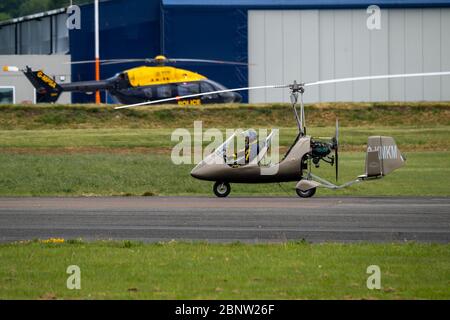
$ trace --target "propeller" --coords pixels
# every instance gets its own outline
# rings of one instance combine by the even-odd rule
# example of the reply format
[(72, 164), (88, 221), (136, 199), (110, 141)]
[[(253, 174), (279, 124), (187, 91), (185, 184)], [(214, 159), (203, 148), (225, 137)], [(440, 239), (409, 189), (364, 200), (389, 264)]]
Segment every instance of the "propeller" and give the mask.
[(338, 151), (339, 147), (339, 125), (338, 118), (336, 118), (336, 125), (335, 132), (335, 136), (333, 139), (333, 146), (335, 153), (335, 175), (336, 181), (338, 181), (339, 173), (339, 159), (338, 155), (339, 155)]
[[(437, 76), (445, 76), (450, 75), (450, 71), (446, 71), (442, 72), (419, 73), (407, 74), (398, 74), (386, 75), (370, 76), (325, 80), (302, 84), (296, 84), (302, 88), (335, 83), (349, 82), (353, 81), (374, 80), (388, 79), (399, 78), (418, 77)], [(204, 95), (217, 94), (229, 92), (243, 91), (248, 90), (266, 89), (273, 88), (294, 88), (295, 82), (294, 85), (290, 84), (286, 85), (274, 85), (262, 86), (246, 87), (222, 90), (189, 95), (150, 101), (140, 103), (136, 104), (126, 105), (117, 107), (114, 109), (121, 109), (142, 106), (166, 102), (174, 101), (187, 98), (199, 97)]]

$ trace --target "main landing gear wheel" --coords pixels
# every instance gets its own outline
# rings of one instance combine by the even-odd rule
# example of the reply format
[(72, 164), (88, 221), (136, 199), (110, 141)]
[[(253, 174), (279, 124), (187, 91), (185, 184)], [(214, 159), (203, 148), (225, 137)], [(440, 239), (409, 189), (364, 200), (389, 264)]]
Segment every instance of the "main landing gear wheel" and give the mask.
[(313, 197), (316, 192), (316, 188), (313, 188), (306, 191), (304, 191), (297, 189), (296, 190), (297, 195), (302, 198), (308, 198)]
[(225, 182), (216, 182), (213, 187), (214, 194), (218, 197), (226, 197), (230, 194), (231, 190), (231, 187), (229, 183)]

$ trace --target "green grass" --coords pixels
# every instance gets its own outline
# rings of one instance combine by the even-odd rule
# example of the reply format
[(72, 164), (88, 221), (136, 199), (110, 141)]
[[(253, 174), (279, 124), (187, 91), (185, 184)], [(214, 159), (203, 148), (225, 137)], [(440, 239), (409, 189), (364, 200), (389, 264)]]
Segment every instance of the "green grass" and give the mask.
[[(273, 105), (214, 105), (195, 107), (159, 106), (130, 109), (114, 110), (112, 106), (56, 105), (26, 105), (0, 106), (0, 129), (14, 130), (21, 129), (106, 128), (149, 128), (190, 127), (194, 121), (203, 120), (205, 125), (211, 127), (221, 127), (225, 124), (230, 128), (261, 126), (290, 127), (295, 124), (290, 106), (286, 104), (277, 104)], [(439, 125), (450, 126), (450, 102), (390, 103), (333, 103), (306, 105), (306, 112), (307, 121), (310, 126), (333, 126), (336, 115), (346, 126), (388, 126), (409, 125), (420, 126)]]
[[(169, 156), (150, 154), (76, 154), (55, 155), (37, 154), (0, 154), (0, 196), (44, 196), (56, 195), (60, 196), (91, 195), (142, 195), (146, 193), (157, 195), (211, 195), (212, 183), (196, 180), (190, 176), (191, 165), (173, 165)], [(416, 196), (450, 196), (450, 152), (407, 152), (407, 165), (383, 179), (363, 183), (338, 191), (320, 189), (317, 195), (389, 196), (395, 195)], [(232, 195), (276, 195), (280, 196), (295, 195), (294, 189), (295, 183), (284, 183), (281, 188), (276, 184), (244, 185), (232, 184)], [(341, 182), (349, 181), (364, 172), (364, 153), (341, 153)], [(315, 172), (333, 181), (334, 167), (325, 164)]]
[[(295, 243), (250, 245), (238, 244), (174, 243), (144, 244), (129, 242), (108, 242), (84, 243), (76, 241), (72, 244), (43, 244), (37, 243), (0, 245), (0, 298), (5, 299), (211, 299), (450, 299), (450, 246), (433, 244), (318, 244)], [(67, 290), (66, 285), (67, 276), (66, 270), (69, 265), (78, 265), (81, 270), (81, 290)], [(378, 265), (381, 270), (381, 290), (369, 290), (366, 286), (367, 277), (366, 270), (369, 265)]]
[[(292, 142), (296, 135), (291, 112), (288, 105), (223, 105), (189, 108), (166, 106), (118, 111), (109, 106), (0, 106), (0, 195), (38, 196), (43, 195), (141, 195), (145, 194), (162, 195), (211, 195), (211, 183), (195, 180), (188, 175), (193, 166), (174, 166), (169, 157), (171, 149), (177, 142), (171, 142), (171, 134), (176, 127), (184, 127), (192, 131), (194, 121), (203, 120), (203, 131), (213, 127), (224, 128), (280, 128), (280, 144), (283, 153)], [(394, 137), (401, 151), (408, 155), (407, 165), (382, 180), (358, 185), (336, 192), (321, 189), (318, 195), (408, 195), (449, 196), (450, 160), (450, 103), (332, 103), (307, 106), (308, 134), (321, 137), (334, 135), (335, 115), (339, 117), (341, 125), (340, 143), (342, 152), (341, 157), (341, 183), (351, 180), (364, 171), (365, 144), (369, 135), (386, 135)], [(293, 182), (281, 187), (275, 184), (263, 185), (233, 185), (232, 195), (293, 195)], [(316, 172), (332, 180), (334, 168), (323, 164), (324, 169)]]
[[(43, 130), (0, 130), (0, 153), (2, 148), (132, 148), (172, 148), (178, 141), (171, 142), (171, 134), (175, 129), (171, 128), (157, 129), (134, 129), (118, 128), (116, 129), (81, 129)], [(400, 149), (408, 151), (433, 150), (450, 151), (450, 126), (438, 126), (419, 128), (405, 126), (400, 128), (392, 127), (366, 127), (362, 128), (342, 127), (340, 134), (342, 148), (351, 147), (358, 147), (362, 152), (367, 142), (367, 137), (371, 135), (386, 135), (395, 137), (397, 143)], [(297, 133), (295, 128), (281, 127), (280, 132), (280, 146), (288, 147), (294, 140)], [(334, 136), (334, 127), (324, 127), (322, 128), (312, 128), (307, 132), (315, 137)], [(193, 132), (193, 123), (187, 129)], [(204, 141), (205, 146), (210, 141)]]

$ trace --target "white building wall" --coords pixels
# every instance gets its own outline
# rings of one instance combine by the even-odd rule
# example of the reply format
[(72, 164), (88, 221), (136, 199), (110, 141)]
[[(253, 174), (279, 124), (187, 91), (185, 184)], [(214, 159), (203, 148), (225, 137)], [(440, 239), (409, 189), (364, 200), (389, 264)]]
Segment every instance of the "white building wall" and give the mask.
[[(248, 15), (249, 49), (249, 85), (254, 86), (291, 83), (295, 80), (303, 82), (369, 75), (443, 71), (450, 71), (450, 8), (421, 8), (417, 9), (381, 9), (381, 30), (369, 30), (366, 23), (369, 16), (365, 9), (343, 10), (250, 10)], [(305, 102), (350, 101), (450, 101), (450, 77), (446, 77), (379, 80), (324, 85), (319, 88), (309, 88), (305, 96)], [(267, 102), (289, 102), (287, 90), (280, 89), (253, 90), (249, 93), (250, 103)]]
[[(65, 84), (71, 81), (71, 67), (70, 63), (71, 59), (70, 55), (0, 55), (0, 66), (16, 66), (23, 69), (28, 65), (34, 70), (42, 70), (48, 75), (54, 78), (56, 82), (61, 83), (61, 77), (65, 77)], [(0, 70), (0, 86), (11, 87), (15, 87), (16, 103), (21, 103), (26, 102), (31, 103), (35, 101), (35, 92), (34, 88), (22, 72), (17, 73), (5, 72)], [(71, 92), (63, 92), (57, 102), (60, 103), (71, 103)]]

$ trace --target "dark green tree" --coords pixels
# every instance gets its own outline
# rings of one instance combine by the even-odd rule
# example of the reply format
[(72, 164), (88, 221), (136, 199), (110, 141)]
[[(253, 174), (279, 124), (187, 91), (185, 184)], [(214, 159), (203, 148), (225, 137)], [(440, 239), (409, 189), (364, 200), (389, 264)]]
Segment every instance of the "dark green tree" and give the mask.
[[(0, 21), (32, 14), (54, 9), (66, 7), (70, 6), (71, 0), (0, 0)], [(93, 2), (93, 0), (72, 0), (73, 4), (83, 4)]]

